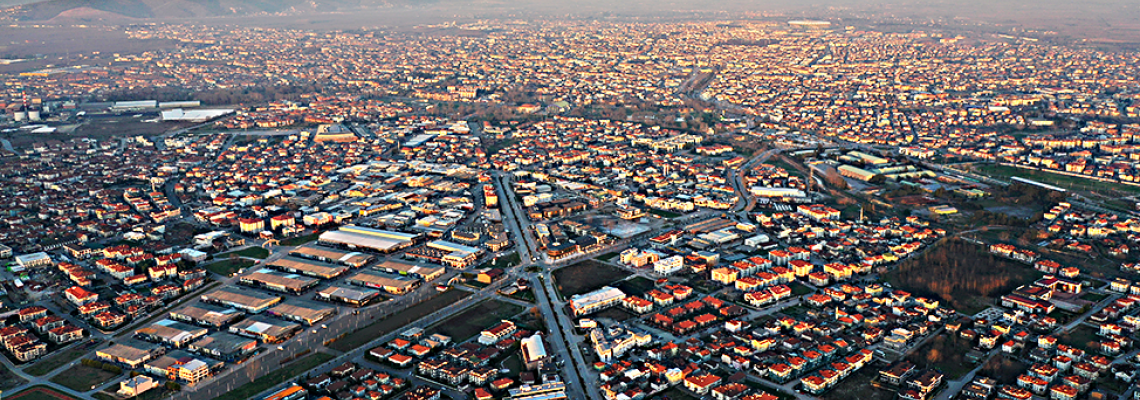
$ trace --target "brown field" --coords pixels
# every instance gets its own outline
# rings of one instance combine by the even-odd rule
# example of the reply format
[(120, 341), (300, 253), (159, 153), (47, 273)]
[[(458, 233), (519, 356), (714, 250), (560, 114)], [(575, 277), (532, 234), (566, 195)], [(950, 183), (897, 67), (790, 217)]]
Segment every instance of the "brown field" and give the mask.
[(563, 297), (568, 298), (573, 295), (586, 293), (608, 285), (614, 285), (626, 278), (629, 274), (617, 268), (592, 260), (586, 260), (558, 270), (553, 272), (554, 282), (559, 292)]

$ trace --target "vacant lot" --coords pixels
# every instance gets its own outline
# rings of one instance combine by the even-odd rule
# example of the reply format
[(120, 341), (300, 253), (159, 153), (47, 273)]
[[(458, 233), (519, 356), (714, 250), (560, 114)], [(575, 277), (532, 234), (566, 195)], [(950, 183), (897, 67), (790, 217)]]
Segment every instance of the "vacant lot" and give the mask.
[(38, 362), (25, 370), (26, 373), (35, 376), (42, 376), (68, 363), (79, 359), (100, 343), (98, 340), (92, 341), (88, 340), (67, 350), (58, 352)]
[(22, 391), (5, 397), (9, 400), (79, 400), (74, 397), (61, 393), (56, 390), (44, 385), (38, 385), (29, 388)]
[(867, 400), (892, 400), (896, 398), (896, 392), (892, 390), (876, 388), (873, 384), (873, 380), (877, 378), (879, 369), (871, 366), (864, 366), (863, 368), (844, 379), (835, 387), (820, 397), (825, 400), (846, 400), (850, 399)]
[(239, 258), (227, 259), (204, 266), (207, 270), (224, 276), (228, 276), (237, 272), (241, 269), (250, 267), (256, 264), (251, 260)]
[(624, 321), (634, 317), (634, 314), (620, 307), (610, 307), (600, 312), (593, 314), (593, 318), (603, 319), (607, 318), (616, 321)]
[(563, 298), (568, 298), (573, 295), (586, 293), (608, 285), (614, 285), (626, 278), (629, 274), (617, 268), (592, 260), (586, 260), (553, 272), (556, 287)]
[(990, 254), (980, 246), (957, 239), (949, 239), (938, 243), (918, 257), (911, 258), (901, 263), (898, 269), (887, 274), (886, 279), (894, 286), (917, 295), (936, 298), (958, 311), (972, 315), (994, 304), (996, 298), (1019, 286), (1040, 278), (1041, 274), (1029, 266)]
[(288, 364), (282, 368), (235, 389), (221, 396), (215, 398), (214, 400), (241, 400), (253, 398), (257, 394), (312, 369), (321, 364), (334, 358), (334, 356), (324, 353), (315, 353)]
[(670, 219), (676, 218), (681, 216), (682, 214), (670, 211), (655, 209), (649, 209), (648, 213), (652, 214), (657, 215), (663, 218)]
[(932, 338), (920, 348), (910, 354), (906, 359), (920, 368), (934, 368), (943, 372), (946, 376), (945, 380), (954, 380), (964, 375), (976, 366), (968, 361), (965, 356), (971, 349), (971, 345), (967, 341), (948, 336), (949, 335), (941, 334)]
[(476, 305), (439, 323), (435, 326), (429, 329), (451, 337), (454, 342), (462, 342), (497, 324), (502, 320), (512, 317), (524, 311), (523, 307), (514, 304), (496, 300), (487, 300)]
[(381, 336), (385, 335), (451, 304), (459, 301), (472, 294), (466, 291), (453, 289), (430, 298), (391, 316), (349, 334), (333, 342), (329, 347), (339, 351), (351, 351)]
[(264, 259), (268, 257), (270, 253), (269, 251), (263, 248), (259, 247), (249, 247), (244, 249), (236, 251), (225, 253), (218, 256), (218, 258), (225, 258), (232, 254), (239, 256), (260, 259)]
[(111, 372), (77, 363), (76, 365), (62, 372), (50, 379), (50, 381), (60, 384), (78, 392), (86, 392), (98, 386), (108, 383), (111, 379), (119, 375)]

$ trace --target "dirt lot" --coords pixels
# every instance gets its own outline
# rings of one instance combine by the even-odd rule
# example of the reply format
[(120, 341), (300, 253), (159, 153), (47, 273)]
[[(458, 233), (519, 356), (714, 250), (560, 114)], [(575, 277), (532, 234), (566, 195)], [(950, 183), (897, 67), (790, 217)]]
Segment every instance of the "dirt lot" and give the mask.
[(626, 278), (629, 274), (617, 268), (592, 260), (586, 260), (558, 270), (553, 273), (555, 284), (561, 296), (567, 298), (573, 295), (585, 293), (595, 290), (607, 285), (612, 285)]
[(502, 320), (510, 318), (524, 311), (523, 307), (510, 303), (494, 300), (488, 300), (468, 309), (441, 322), (431, 329), (450, 337), (456, 342), (464, 341), (497, 324)]

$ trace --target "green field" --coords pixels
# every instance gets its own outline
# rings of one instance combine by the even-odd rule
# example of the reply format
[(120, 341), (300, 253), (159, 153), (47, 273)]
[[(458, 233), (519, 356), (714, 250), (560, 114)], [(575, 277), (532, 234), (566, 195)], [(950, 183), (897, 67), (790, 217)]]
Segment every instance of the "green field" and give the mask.
[(478, 268), (496, 268), (505, 269), (521, 264), (521, 258), (517, 252), (513, 252), (501, 257), (496, 260), (489, 261)]
[(449, 305), (470, 296), (471, 292), (453, 289), (430, 298), (393, 315), (363, 328), (348, 334), (332, 343), (329, 347), (335, 350), (347, 352), (364, 345), (379, 337), (406, 326), (406, 325)]
[(1090, 353), (1098, 353), (1092, 350), (1098, 350), (1098, 344), (1100, 339), (1095, 328), (1083, 325), (1079, 325), (1070, 331), (1057, 335), (1059, 342), (1074, 347), (1082, 349)]
[(1091, 192), (1120, 192), (1130, 194), (1140, 194), (1140, 186), (1136, 186), (1119, 183), (1099, 181), (1091, 179), (1048, 172), (995, 164), (973, 164), (973, 170), (977, 173), (995, 178), (1006, 180), (1011, 177), (1019, 177), (1071, 190)]
[(93, 344), (88, 340), (67, 350), (59, 351), (54, 354), (39, 361), (30, 367), (27, 368), (23, 371), (34, 376), (42, 376), (68, 363), (79, 359), (100, 343), (102, 342), (96, 339)]
[(229, 257), (231, 255), (235, 255), (245, 257), (260, 259), (264, 259), (271, 255), (269, 251), (263, 248), (259, 247), (249, 247), (244, 249), (232, 252), (221, 254), (215, 257), (220, 259)]
[(119, 375), (111, 372), (81, 364), (76, 365), (54, 376), (50, 381), (62, 385), (78, 392), (85, 392), (91, 390), (96, 386), (100, 386), (109, 382), (114, 378)]
[(620, 289), (628, 295), (642, 296), (642, 295), (655, 287), (655, 281), (643, 277), (637, 276), (617, 283), (613, 286)]
[(1079, 297), (1080, 299), (1090, 301), (1095, 303), (1099, 302), (1108, 297), (1108, 294), (1094, 293), (1088, 292)]
[(586, 260), (554, 271), (553, 275), (555, 286), (563, 298), (567, 298), (573, 295), (585, 293), (596, 290), (607, 285), (613, 285), (630, 275), (625, 271), (593, 260)]
[(211, 272), (226, 276), (236, 273), (241, 269), (250, 267), (256, 264), (254, 261), (240, 258), (234, 259), (227, 259), (207, 265), (204, 268)]
[(67, 395), (45, 385), (36, 385), (14, 394), (4, 396), (5, 399), (14, 400), (79, 400), (72, 396)]
[(321, 233), (314, 233), (308, 235), (300, 236), (279, 241), (278, 244), (282, 246), (297, 246), (317, 240)]
[(17, 375), (10, 369), (6, 366), (0, 366), (0, 391), (7, 390), (24, 384), (28, 382)]
[(438, 323), (428, 329), (451, 337), (454, 342), (462, 342), (497, 324), (502, 320), (512, 317), (524, 311), (524, 307), (498, 300), (486, 300), (475, 305)]
[(237, 388), (221, 396), (216, 397), (214, 400), (242, 400), (254, 398), (259, 393), (269, 389), (296, 376), (306, 372), (334, 358), (334, 356), (324, 353), (315, 353), (288, 364), (282, 368)]

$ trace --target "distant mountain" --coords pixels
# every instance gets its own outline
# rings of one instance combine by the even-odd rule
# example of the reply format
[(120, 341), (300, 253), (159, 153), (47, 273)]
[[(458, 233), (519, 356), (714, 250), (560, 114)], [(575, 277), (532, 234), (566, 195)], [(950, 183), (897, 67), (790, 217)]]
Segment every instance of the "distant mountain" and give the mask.
[(118, 16), (130, 18), (185, 18), (235, 16), (263, 14), (317, 12), (341, 11), (368, 8), (390, 6), (390, 2), (386, 0), (44, 0), (19, 6), (9, 12), (9, 17), (21, 21), (44, 21), (59, 17), (67, 19), (81, 19), (94, 17), (106, 19)]

